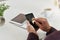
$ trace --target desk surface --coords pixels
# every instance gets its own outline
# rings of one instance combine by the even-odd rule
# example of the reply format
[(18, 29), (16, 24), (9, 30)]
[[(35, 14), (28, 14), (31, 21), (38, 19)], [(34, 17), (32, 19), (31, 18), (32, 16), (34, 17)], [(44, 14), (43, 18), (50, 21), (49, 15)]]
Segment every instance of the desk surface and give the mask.
[[(4, 14), (5, 20), (5, 24), (4, 25), (0, 27), (0, 40), (26, 40), (28, 35), (28, 32), (25, 30), (13, 24), (9, 23), (14, 16), (15, 16), (17, 15), (13, 13), (11, 16), (11, 13), (9, 11)], [(57, 29), (60, 30), (60, 24), (59, 26), (60, 23), (59, 22), (60, 20), (58, 19), (59, 15), (53, 15), (53, 17), (49, 18), (47, 18), (50, 24)], [(41, 39), (41, 35), (43, 38), (45, 35), (43, 32), (39, 31), (38, 34), (40, 37)], [(25, 26), (24, 24), (23, 26)], [(6, 13), (7, 13), (7, 14), (6, 15)], [(19, 13), (18, 12), (18, 14), (19, 14)], [(36, 15), (36, 14), (35, 13), (35, 15)], [(8, 15), (8, 16), (7, 17), (7, 15)]]
[[(9, 23), (11, 20), (13, 18), (19, 14), (21, 13), (28, 13), (28, 12), (33, 12), (34, 13), (35, 17), (39, 17), (42, 16), (40, 15), (40, 11), (42, 11), (39, 9), (40, 7), (35, 6), (34, 4), (33, 6), (31, 5), (27, 7), (27, 5), (23, 6), (22, 5), (20, 6), (20, 4), (19, 4), (20, 2), (18, 3), (18, 0), (17, 3), (16, 2), (8, 1), (8, 2), (5, 2), (10, 5), (10, 8), (7, 11), (5, 11), (4, 16), (5, 17), (5, 24), (3, 26), (0, 27), (0, 40), (26, 40), (28, 35), (28, 32), (25, 30), (16, 26), (14, 24)], [(60, 30), (60, 18), (59, 18), (60, 17), (60, 14), (59, 13), (53, 13), (52, 16), (50, 16), (49, 18), (47, 18), (51, 26), (55, 27), (56, 29)], [(44, 33), (42, 34), (41, 30), (40, 33), (38, 33), (40, 35), (40, 38)], [(30, 6), (32, 6), (31, 8)], [(38, 12), (39, 14), (37, 14)], [(15, 1), (15, 0), (14, 0)], [(27, 1), (28, 1), (28, 0)], [(32, 2), (33, 3), (33, 2)], [(27, 4), (27, 3), (26, 3)], [(18, 4), (19, 4), (19, 5)], [(37, 5), (37, 4), (36, 4)], [(39, 11), (40, 10), (40, 11)]]

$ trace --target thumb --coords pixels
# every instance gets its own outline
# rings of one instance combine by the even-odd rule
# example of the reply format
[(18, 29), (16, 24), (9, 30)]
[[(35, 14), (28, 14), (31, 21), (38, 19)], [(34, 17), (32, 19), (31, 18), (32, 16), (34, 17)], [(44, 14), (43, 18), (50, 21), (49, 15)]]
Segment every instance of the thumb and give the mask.
[(28, 20), (27, 23), (27, 28), (33, 27), (32, 26), (29, 22)]
[(28, 22), (30, 21), (27, 21), (27, 25), (29, 26), (32, 25)]
[(35, 21), (36, 24), (40, 29), (41, 25), (39, 22)]

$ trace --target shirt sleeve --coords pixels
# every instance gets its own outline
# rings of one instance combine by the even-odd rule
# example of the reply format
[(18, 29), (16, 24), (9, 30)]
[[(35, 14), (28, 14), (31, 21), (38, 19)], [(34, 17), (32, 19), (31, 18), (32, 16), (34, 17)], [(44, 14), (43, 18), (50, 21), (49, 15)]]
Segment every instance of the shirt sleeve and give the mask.
[(37, 35), (33, 33), (29, 33), (27, 40), (39, 40), (39, 39), (38, 35)]
[(55, 31), (57, 31), (55, 28), (51, 27), (50, 31), (45, 34), (48, 35), (54, 32)]

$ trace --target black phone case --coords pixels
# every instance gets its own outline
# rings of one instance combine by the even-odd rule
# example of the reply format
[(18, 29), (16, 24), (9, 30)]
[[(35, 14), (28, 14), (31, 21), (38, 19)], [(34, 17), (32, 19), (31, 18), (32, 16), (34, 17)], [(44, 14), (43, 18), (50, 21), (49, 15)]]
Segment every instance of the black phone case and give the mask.
[(32, 18), (35, 18), (33, 14), (34, 13), (30, 13), (25, 15), (26, 17), (26, 18), (35, 29), (36, 30), (40, 29), (39, 28), (34, 21), (34, 25), (32, 22)]

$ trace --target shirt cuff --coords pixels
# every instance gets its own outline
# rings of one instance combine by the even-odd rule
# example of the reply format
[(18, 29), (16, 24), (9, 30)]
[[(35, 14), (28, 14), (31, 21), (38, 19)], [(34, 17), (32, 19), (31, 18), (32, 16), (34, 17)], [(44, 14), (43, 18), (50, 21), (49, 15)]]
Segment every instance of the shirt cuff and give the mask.
[(39, 40), (39, 38), (37, 34), (33, 33), (29, 33), (27, 40)]
[(51, 27), (50, 31), (45, 34), (48, 35), (54, 32), (55, 31), (57, 31), (55, 28)]

